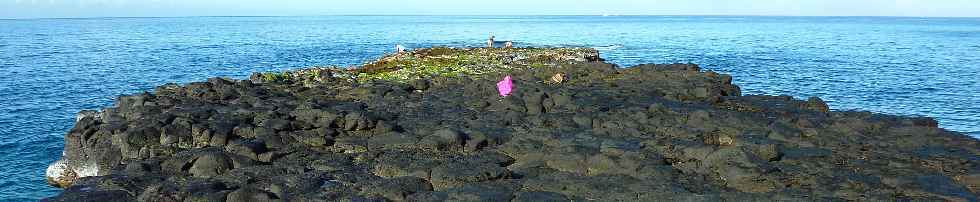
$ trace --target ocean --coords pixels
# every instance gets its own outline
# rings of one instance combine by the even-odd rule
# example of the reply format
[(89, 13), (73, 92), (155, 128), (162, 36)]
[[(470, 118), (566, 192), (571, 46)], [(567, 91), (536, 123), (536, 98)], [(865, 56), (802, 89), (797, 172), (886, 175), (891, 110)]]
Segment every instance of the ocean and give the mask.
[(0, 20), (0, 201), (31, 201), (57, 194), (59, 190), (47, 186), (43, 178), (45, 167), (61, 155), (63, 135), (72, 127), (77, 111), (111, 106), (116, 96), (147, 91), (158, 85), (202, 81), (210, 77), (245, 78), (254, 71), (278, 71), (311, 66), (348, 66), (361, 64), (393, 51), (396, 44), (411, 48), (438, 46), (470, 47), (481, 46), (491, 32), (500, 40), (514, 40), (516, 46), (564, 46), (597, 48), (604, 58), (623, 67), (645, 63), (698, 63), (705, 69), (732, 75), (745, 94), (788, 95), (803, 99), (812, 96), (822, 97), (835, 110), (858, 110), (902, 115), (935, 117), (944, 128), (980, 137), (980, 18), (830, 17), (662, 16), (317, 16), (313, 17), (210, 17), (46, 19)]

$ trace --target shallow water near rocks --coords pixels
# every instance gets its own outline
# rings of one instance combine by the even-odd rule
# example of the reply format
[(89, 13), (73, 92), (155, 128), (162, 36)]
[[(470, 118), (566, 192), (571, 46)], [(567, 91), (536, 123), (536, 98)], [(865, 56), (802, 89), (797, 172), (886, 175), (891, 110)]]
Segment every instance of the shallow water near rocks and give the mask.
[(791, 95), (800, 98), (819, 95), (836, 110), (864, 110), (892, 114), (936, 117), (942, 127), (980, 137), (980, 56), (980, 18), (766, 17), (698, 17), (676, 16), (644, 17), (552, 16), (542, 17), (480, 16), (408, 16), (386, 17), (364, 16), (338, 16), (334, 17), (221, 17), (0, 20), (0, 143), (0, 199), (7, 201), (28, 201), (56, 194), (59, 190), (47, 187), (43, 179), (44, 168), (61, 154), (63, 134), (73, 125), (76, 111), (110, 106), (117, 95), (141, 92), (169, 82), (185, 83), (217, 76), (244, 78), (253, 71), (275, 71), (315, 65), (357, 65), (392, 51), (395, 43), (409, 48), (439, 45), (454, 46), (480, 46), (490, 31), (500, 39), (517, 41), (517, 46), (572, 46), (597, 48), (608, 61), (625, 66), (644, 63), (686, 62), (701, 64), (704, 69), (732, 74), (745, 94)]

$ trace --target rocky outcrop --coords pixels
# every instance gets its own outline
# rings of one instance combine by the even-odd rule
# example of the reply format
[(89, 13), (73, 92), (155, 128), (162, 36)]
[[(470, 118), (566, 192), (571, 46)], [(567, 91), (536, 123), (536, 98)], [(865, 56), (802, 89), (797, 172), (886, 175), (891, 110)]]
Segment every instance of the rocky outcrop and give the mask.
[[(804, 101), (782, 96), (743, 96), (728, 75), (706, 72), (691, 64), (653, 65), (620, 68), (593, 58), (557, 62), (465, 76), (404, 81), (342, 79), (333, 73), (309, 77), (320, 82), (279, 79), (264, 80), (260, 74), (251, 80), (211, 79), (181, 86), (168, 85), (155, 88), (155, 92), (120, 97), (114, 107), (82, 115), (66, 137), (65, 156), (48, 169), (61, 172), (48, 172), (53, 182), (68, 188), (46, 201), (524, 201), (647, 201), (660, 200), (735, 201), (808, 200), (926, 200), (977, 201), (980, 172), (980, 141), (941, 129), (931, 118), (910, 118), (869, 113), (831, 111), (819, 97)], [(513, 76), (514, 92), (506, 98), (497, 94), (495, 83), (506, 75)], [(548, 82), (561, 73), (562, 82)]]

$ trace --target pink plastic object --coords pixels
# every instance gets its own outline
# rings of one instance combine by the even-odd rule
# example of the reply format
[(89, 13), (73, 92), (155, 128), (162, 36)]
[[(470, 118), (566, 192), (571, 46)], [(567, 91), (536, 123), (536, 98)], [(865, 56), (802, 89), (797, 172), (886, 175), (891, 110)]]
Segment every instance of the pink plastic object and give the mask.
[(506, 76), (504, 79), (497, 83), (497, 87), (498, 91), (501, 96), (506, 97), (510, 95), (512, 91), (513, 87), (513, 84), (511, 76)]

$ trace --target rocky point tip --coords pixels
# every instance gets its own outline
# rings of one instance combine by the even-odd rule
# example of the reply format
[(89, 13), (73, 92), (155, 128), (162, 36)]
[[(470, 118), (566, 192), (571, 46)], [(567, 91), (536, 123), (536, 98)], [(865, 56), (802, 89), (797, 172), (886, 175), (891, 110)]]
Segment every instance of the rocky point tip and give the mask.
[[(153, 92), (119, 97), (114, 106), (97, 113), (84, 113), (65, 136), (65, 155), (49, 169), (49, 177), (72, 179), (59, 184), (68, 188), (47, 201), (444, 201), (842, 201), (976, 201), (980, 185), (980, 140), (937, 127), (935, 120), (850, 111), (833, 111), (820, 99), (799, 100), (786, 96), (743, 95), (730, 76), (703, 70), (692, 64), (653, 64), (622, 68), (602, 61), (592, 49), (478, 48), (417, 49), (385, 57), (356, 69), (314, 68), (275, 73), (259, 73), (247, 80), (215, 78), (183, 85), (160, 85)], [(502, 99), (496, 84), (507, 75), (520, 84)]]

